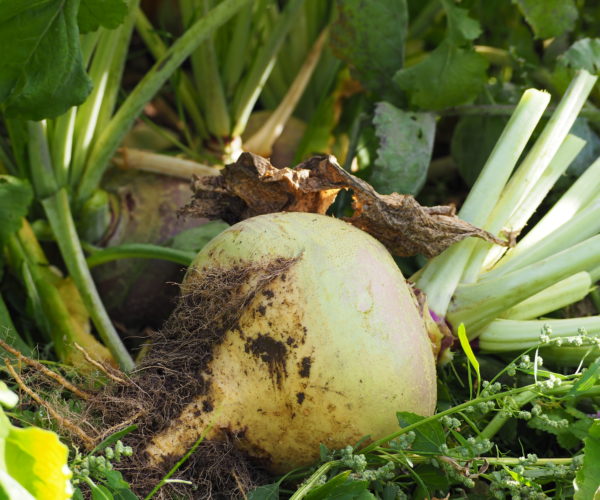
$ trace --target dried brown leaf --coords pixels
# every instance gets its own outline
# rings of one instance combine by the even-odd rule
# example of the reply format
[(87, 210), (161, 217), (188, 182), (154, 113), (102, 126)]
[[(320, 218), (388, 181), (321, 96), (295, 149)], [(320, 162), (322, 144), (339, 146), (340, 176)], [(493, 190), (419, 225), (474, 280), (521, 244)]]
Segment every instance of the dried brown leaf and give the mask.
[(456, 217), (454, 207), (450, 206), (422, 207), (412, 196), (393, 193), (389, 195), (380, 195), (367, 182), (352, 175), (341, 168), (333, 156), (316, 156), (292, 168), (276, 168), (266, 159), (251, 153), (243, 153), (236, 163), (226, 166), (219, 177), (198, 177), (193, 180), (194, 201), (184, 212), (204, 217), (222, 219), (231, 224), (258, 215), (283, 211), (316, 213), (325, 214), (341, 189), (352, 189), (354, 215), (344, 219), (372, 235), (384, 244), (392, 254), (399, 256), (409, 256), (417, 254), (433, 257), (455, 243), (472, 236), (505, 246), (507, 242)]

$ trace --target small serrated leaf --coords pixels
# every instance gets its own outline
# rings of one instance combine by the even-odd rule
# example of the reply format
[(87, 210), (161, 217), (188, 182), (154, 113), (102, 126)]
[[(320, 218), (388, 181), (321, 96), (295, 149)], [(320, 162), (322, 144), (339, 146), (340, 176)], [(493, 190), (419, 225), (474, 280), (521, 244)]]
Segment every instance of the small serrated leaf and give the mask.
[(451, 41), (456, 44), (460, 44), (475, 39), (480, 35), (482, 30), (478, 21), (470, 17), (467, 9), (456, 6), (452, 0), (443, 0), (443, 4), (448, 20), (448, 36)]
[(380, 141), (374, 168), (370, 179), (372, 184), (379, 193), (388, 194), (395, 192), (406, 194), (415, 194), (419, 192), (425, 182), (428, 168), (431, 158), (435, 133), (436, 122), (433, 114), (424, 112), (410, 112), (399, 109), (386, 102), (381, 102), (376, 105), (375, 114), (373, 121), (376, 133)]

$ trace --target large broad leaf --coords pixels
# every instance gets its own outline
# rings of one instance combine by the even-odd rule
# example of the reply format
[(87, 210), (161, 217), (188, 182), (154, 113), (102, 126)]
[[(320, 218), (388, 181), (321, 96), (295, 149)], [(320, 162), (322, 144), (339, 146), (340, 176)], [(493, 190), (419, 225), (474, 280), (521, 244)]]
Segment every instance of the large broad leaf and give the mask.
[(370, 181), (380, 194), (388, 194), (394, 192), (405, 194), (415, 194), (419, 192), (425, 181), (432, 153), (435, 130), (435, 118), (433, 114), (424, 112), (408, 112), (397, 108), (386, 102), (381, 102), (376, 105), (374, 121), (375, 129), (379, 142), (378, 154)]
[(395, 82), (408, 93), (411, 104), (423, 109), (436, 110), (465, 103), (475, 98), (482, 89), (486, 81), (487, 60), (470, 48), (460, 48), (446, 39), (424, 59), (416, 65), (399, 71), (394, 77)]
[[(0, 498), (8, 500), (61, 500), (70, 498), (73, 492), (70, 482), (71, 473), (67, 465), (68, 450), (55, 433), (35, 427), (19, 428), (13, 426), (0, 407)], [(3, 396), (0, 402), (7, 403), (6, 391), (10, 392), (4, 385), (0, 387), (0, 392)], [(8, 407), (15, 403), (14, 399), (8, 401)]]
[(600, 500), (600, 420), (596, 419), (589, 429), (588, 436), (585, 440), (583, 465), (576, 475), (574, 483), (575, 491), (574, 500)]
[(382, 0), (366, 2), (362, 0), (337, 0), (337, 17), (332, 27), (331, 41), (335, 54), (346, 62), (352, 67), (361, 83), (369, 90), (378, 92), (380, 96), (390, 89), (389, 81), (391, 77), (403, 65), (404, 47), (408, 22), (408, 12), (405, 0)]
[(0, 0), (0, 46), (2, 50), (0, 61), (0, 104), (4, 104), (6, 116), (37, 120), (57, 116), (65, 112), (72, 106), (81, 104), (85, 100), (91, 89), (91, 82), (84, 70), (80, 46), (77, 19), (79, 0)]
[(537, 38), (548, 38), (560, 35), (566, 31), (572, 30), (578, 17), (578, 11), (576, 6), (574, 0), (513, 0), (518, 6), (526, 20), (533, 30), (534, 34)]
[(5, 239), (11, 234), (15, 232), (21, 227), (22, 219), (27, 213), (28, 209), (33, 197), (33, 193), (30, 185), (25, 181), (12, 176), (4, 175), (0, 175), (0, 246)]
[(109, 29), (113, 29), (119, 26), (123, 21), (127, 13), (127, 4), (122, 0), (81, 0), (78, 15), (78, 23), (80, 32), (85, 33), (96, 30), (101, 26)]

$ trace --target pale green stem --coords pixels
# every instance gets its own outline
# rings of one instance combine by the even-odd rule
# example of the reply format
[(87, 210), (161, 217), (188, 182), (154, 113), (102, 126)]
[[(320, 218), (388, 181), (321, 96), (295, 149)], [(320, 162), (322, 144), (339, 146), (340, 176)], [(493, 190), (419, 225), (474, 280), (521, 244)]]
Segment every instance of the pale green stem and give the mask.
[(299, 500), (305, 497), (313, 488), (316, 485), (320, 478), (333, 468), (343, 464), (341, 461), (329, 461), (319, 467), (296, 491), (290, 498), (289, 500)]
[(45, 122), (37, 122), (27, 121), (27, 127), (29, 139), (28, 142), (29, 164), (29, 177), (33, 185), (36, 194), (38, 198), (42, 198), (51, 195), (59, 188), (54, 171), (46, 134), (46, 126)]
[(589, 293), (592, 286), (591, 275), (584, 271), (573, 275), (545, 289), (502, 313), (500, 317), (504, 319), (519, 320), (528, 320), (536, 318), (581, 300)]
[[(551, 345), (539, 349), (539, 353), (545, 362), (549, 362), (556, 366), (567, 367), (571, 368), (575, 367), (586, 366), (593, 362), (596, 358), (600, 356), (600, 349), (595, 342), (585, 342), (581, 345), (571, 345), (563, 343), (561, 346)], [(576, 338), (580, 335), (577, 333)]]
[(73, 157), (70, 168), (70, 183), (74, 186), (78, 185), (84, 172), (86, 159), (89, 152), (93, 145), (93, 140), (96, 130), (97, 121), (107, 88), (110, 72), (109, 70), (114, 53), (117, 48), (118, 37), (111, 30), (103, 30), (92, 61), (90, 72), (90, 77), (94, 83), (94, 87), (90, 95), (78, 109), (75, 125), (75, 137), (73, 151)]
[(73, 140), (77, 111), (77, 107), (73, 107), (55, 120), (55, 126), (52, 136), (49, 140), (51, 150), (52, 162), (55, 172), (57, 181), (60, 186), (67, 185), (69, 176), (69, 169), (72, 156)]
[[(565, 93), (558, 106), (539, 137), (515, 173), (508, 182), (492, 212), (484, 225), (480, 226), (494, 234), (498, 234), (505, 228), (510, 231), (520, 231), (523, 226), (507, 226), (510, 222), (512, 216), (519, 208), (535, 187), (565, 139), (598, 78), (581, 69), (573, 80)], [(487, 244), (478, 244), (471, 258), (473, 269), (483, 263), (491, 245)], [(472, 279), (473, 271), (469, 275)]]
[(195, 175), (202, 176), (217, 176), (221, 174), (218, 169), (191, 160), (130, 148), (121, 148), (113, 160), (114, 163), (121, 168), (139, 170), (177, 177), (189, 180)]
[(519, 394), (535, 390), (535, 385), (530, 385), (516, 388), (500, 393), (487, 396), (480, 396), (474, 399), (447, 409), (409, 425), (387, 436), (376, 440), (361, 450), (360, 453), (367, 453), (379, 447), (400, 436), (429, 423), (438, 420), (444, 416), (459, 413), (470, 407), (483, 402), (491, 401), (511, 396), (515, 396)]
[(474, 50), (479, 54), (485, 57), (490, 63), (501, 66), (512, 66), (515, 64), (515, 60), (507, 50), (501, 49), (496, 47), (481, 45), (475, 45)]
[[(505, 227), (520, 232), (559, 178), (567, 169), (571, 163), (584, 147), (585, 141), (569, 133), (548, 166), (528, 194), (506, 222)], [(495, 264), (505, 252), (505, 248), (495, 246), (488, 251), (487, 256), (482, 252), (475, 252), (478, 258), (471, 258), (464, 276), (464, 282), (472, 282), (476, 280), (481, 271)]]
[(586, 143), (586, 141), (574, 135), (568, 134), (550, 163), (535, 184), (529, 191), (528, 195), (522, 202), (513, 212), (508, 222), (509, 227), (521, 230), (536, 210), (557, 181), (566, 171), (569, 166), (572, 162), (582, 150)]
[(545, 326), (551, 328), (550, 339), (573, 337), (579, 336), (579, 330), (584, 329), (589, 336), (600, 335), (600, 316), (588, 316), (579, 318), (559, 319), (550, 318), (539, 320), (520, 321), (518, 320), (498, 319), (492, 322), (483, 329), (479, 338), (479, 346), (482, 351), (502, 352), (521, 351), (540, 344), (540, 337)]
[(68, 196), (65, 188), (61, 188), (58, 192), (42, 200), (42, 205), (51, 226), (64, 261), (71, 277), (76, 285), (84, 303), (101, 339), (124, 371), (130, 371), (135, 367), (134, 362), (115, 329), (106, 311), (96, 288), (85, 258), (76, 230), (72, 215)]
[(233, 104), (233, 124), (232, 136), (236, 137), (241, 135), (245, 128), (251, 113), (263, 87), (270, 74), (284, 39), (295, 22), (298, 10), (302, 6), (303, 0), (290, 0), (286, 5), (266, 43), (261, 46), (250, 69), (249, 73), (235, 97)]
[[(525, 92), (495, 146), (459, 213), (461, 218), (477, 226), (483, 225), (496, 204), (507, 181), (550, 99), (549, 94), (532, 89)], [(419, 277), (416, 285), (428, 295), (429, 307), (439, 315), (444, 316), (451, 298), (467, 263), (472, 249), (475, 243), (473, 239), (467, 239), (451, 247), (442, 254), (429, 262)]]
[(589, 271), (590, 276), (593, 283), (599, 280), (600, 280), (600, 265), (593, 268)]
[(195, 23), (170, 47), (162, 58), (149, 70), (141, 81), (128, 96), (106, 128), (98, 138), (90, 154), (85, 173), (77, 194), (79, 200), (85, 200), (98, 185), (109, 163), (110, 159), (134, 121), (145, 105), (156, 93), (173, 73), (198, 45), (204, 41), (213, 31), (224, 23), (250, 0), (224, 0), (206, 15)]
[[(510, 413), (499, 411), (481, 432), (479, 437), (482, 439), (492, 439), (497, 433), (511, 417)], [(520, 408), (534, 399), (539, 396), (539, 392), (535, 391), (526, 391), (517, 395), (513, 398), (511, 407), (515, 406), (516, 408)]]
[(233, 30), (225, 59), (223, 62), (223, 80), (227, 96), (233, 95), (245, 68), (250, 44), (248, 43), (252, 36), (251, 32), (252, 22), (252, 5), (248, 5), (241, 10), (236, 16), (233, 22)]
[(597, 235), (559, 253), (513, 272), (479, 283), (461, 285), (457, 289), (453, 299), (452, 307), (447, 316), (451, 324), (456, 325), (464, 322), (470, 338), (478, 335), (478, 330), (497, 317), (504, 311), (534, 295), (540, 291), (578, 272), (591, 270), (600, 264), (600, 235)]
[(493, 269), (479, 277), (479, 282), (498, 277), (521, 268), (559, 252), (591, 237), (600, 232), (600, 198), (595, 202), (591, 203), (573, 217), (568, 224), (564, 224), (531, 247), (524, 251), (512, 253), (501, 259)]
[[(199, 107), (199, 100), (192, 83), (188, 76), (185, 72), (180, 71), (176, 79), (176, 88), (186, 112), (191, 119), (198, 134), (204, 137), (209, 136)], [(167, 47), (162, 40), (157, 34), (142, 10), (138, 8), (136, 12), (135, 22), (137, 31), (155, 59), (161, 59), (167, 51)]]
[(190, 266), (197, 253), (191, 252), (151, 244), (135, 243), (133, 244), (126, 244), (100, 249), (96, 249), (86, 260), (88, 267), (92, 268), (105, 263), (117, 260), (128, 258), (161, 259), (186, 266)]
[[(214, 35), (210, 35), (195, 49), (190, 58), (197, 92), (201, 100), (207, 128), (210, 134), (218, 138), (225, 138), (229, 136), (231, 131), (231, 122), (223, 84), (219, 70), (219, 65), (214, 42)], [(180, 5), (185, 26), (190, 25), (197, 19), (208, 12), (209, 6), (206, 0), (202, 2), (187, 0), (181, 0)]]
[(327, 36), (327, 29), (321, 33), (310, 52), (285, 96), (277, 108), (271, 114), (263, 126), (244, 143), (244, 150), (249, 151), (265, 156), (270, 156), (274, 144), (281, 134), (288, 120), (303, 94), (311, 78), (315, 68), (320, 58)]
[(106, 86), (105, 94), (100, 109), (96, 124), (96, 128), (94, 136), (95, 140), (112, 118), (121, 90), (121, 86), (126, 63), (128, 59), (130, 42), (134, 27), (135, 14), (140, 0), (128, 0), (128, 14), (124, 21), (119, 27), (114, 30), (114, 36), (116, 40), (116, 49), (113, 54), (108, 71), (109, 74)]
[(80, 36), (81, 49), (83, 58), (83, 63), (86, 68), (88, 68), (89, 63), (96, 47), (99, 37), (103, 30), (102, 28), (94, 31)]
[(516, 247), (508, 251), (503, 260), (510, 259), (523, 252), (526, 252), (540, 241), (559, 227), (569, 222), (574, 215), (593, 200), (597, 196), (600, 191), (600, 157), (592, 164), (562, 196), (535, 226), (521, 239)]

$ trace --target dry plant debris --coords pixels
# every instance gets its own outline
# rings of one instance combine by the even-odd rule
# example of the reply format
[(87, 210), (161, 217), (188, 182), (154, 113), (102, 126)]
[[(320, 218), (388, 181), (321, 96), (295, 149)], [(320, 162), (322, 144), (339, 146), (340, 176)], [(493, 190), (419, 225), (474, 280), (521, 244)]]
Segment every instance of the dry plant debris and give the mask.
[(399, 256), (410, 256), (418, 254), (434, 257), (453, 244), (469, 237), (476, 237), (507, 247), (507, 242), (458, 218), (453, 206), (422, 207), (412, 196), (395, 193), (384, 195), (377, 193), (372, 186), (342, 169), (332, 155), (315, 156), (293, 168), (276, 168), (265, 158), (247, 152), (242, 154), (236, 162), (225, 167), (219, 176), (195, 177), (192, 183), (194, 194), (193, 201), (183, 210), (184, 214), (224, 220), (231, 224), (258, 215), (286, 211), (307, 212), (325, 214), (341, 190), (351, 190), (353, 215), (343, 219), (374, 236), (385, 245), (392, 254)]

